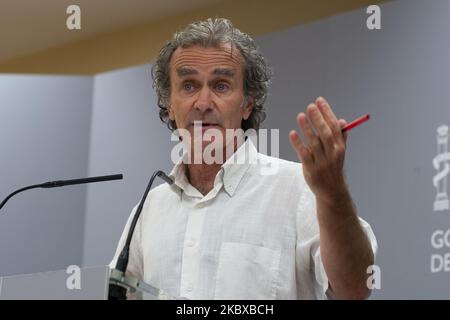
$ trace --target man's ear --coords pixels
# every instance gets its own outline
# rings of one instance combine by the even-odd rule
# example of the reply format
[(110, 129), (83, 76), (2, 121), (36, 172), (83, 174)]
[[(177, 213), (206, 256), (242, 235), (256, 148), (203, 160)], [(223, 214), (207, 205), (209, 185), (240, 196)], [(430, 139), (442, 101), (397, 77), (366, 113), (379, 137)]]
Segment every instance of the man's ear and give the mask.
[(246, 120), (247, 120), (251, 114), (253, 110), (254, 104), (254, 99), (255, 98), (252, 97), (248, 98), (248, 103), (244, 106), (243, 119)]

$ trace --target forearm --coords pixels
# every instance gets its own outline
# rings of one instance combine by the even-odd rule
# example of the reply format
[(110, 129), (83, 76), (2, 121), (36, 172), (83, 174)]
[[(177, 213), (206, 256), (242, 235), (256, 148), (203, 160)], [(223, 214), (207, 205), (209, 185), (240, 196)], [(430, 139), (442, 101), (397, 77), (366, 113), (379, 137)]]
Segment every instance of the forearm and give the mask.
[(320, 236), (321, 257), (332, 289), (338, 298), (365, 298), (371, 293), (367, 285), (367, 267), (375, 263), (370, 243), (360, 223), (343, 175), (347, 133), (341, 133), (347, 122), (343, 119), (338, 120), (327, 101), (322, 97), (318, 97), (315, 103), (309, 104), (306, 111), (307, 115), (302, 112), (298, 114), (297, 121), (306, 138), (306, 144), (295, 131), (291, 131), (289, 135), (293, 148), (297, 153), (302, 164), (303, 174), (308, 185), (316, 196)]
[(370, 243), (359, 221), (356, 210), (349, 193), (345, 191), (338, 196), (331, 199), (316, 198), (319, 224), (320, 230), (320, 244), (322, 260), (333, 292), (339, 298), (347, 298), (351, 299), (366, 298), (370, 294), (370, 290), (367, 286), (367, 267), (375, 262)]

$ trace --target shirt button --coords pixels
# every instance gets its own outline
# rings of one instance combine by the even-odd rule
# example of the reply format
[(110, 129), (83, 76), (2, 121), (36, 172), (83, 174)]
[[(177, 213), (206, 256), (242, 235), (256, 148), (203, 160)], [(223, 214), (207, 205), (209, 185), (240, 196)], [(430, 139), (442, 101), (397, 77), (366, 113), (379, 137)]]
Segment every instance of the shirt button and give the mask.
[(202, 203), (198, 203), (196, 206), (199, 208), (203, 208), (205, 205), (203, 202)]
[(193, 288), (193, 286), (191, 283), (186, 286), (186, 291), (188, 292), (192, 292)]
[(191, 240), (188, 240), (187, 242), (187, 246), (192, 247), (195, 245), (195, 241)]

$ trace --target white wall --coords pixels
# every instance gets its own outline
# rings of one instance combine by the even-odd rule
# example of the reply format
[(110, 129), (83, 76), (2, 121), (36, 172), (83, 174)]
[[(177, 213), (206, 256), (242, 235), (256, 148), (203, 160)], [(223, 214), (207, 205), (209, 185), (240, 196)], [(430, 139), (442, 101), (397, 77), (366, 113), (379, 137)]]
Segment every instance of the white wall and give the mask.
[[(2, 150), (0, 164), (0, 194), (2, 199), (17, 188), (52, 180), (77, 178), (86, 176), (88, 171), (88, 156), (86, 151), (89, 145), (92, 92), (92, 77), (56, 76), (0, 75), (0, 150)], [(0, 212), (0, 276), (60, 269), (72, 264), (80, 264), (82, 260), (82, 240), (84, 236), (84, 224), (86, 197), (86, 186), (73, 186), (65, 188), (29, 190), (12, 198)]]
[[(84, 265), (98, 265), (110, 263), (120, 235), (124, 227), (126, 220), (132, 209), (140, 200), (144, 192), (149, 179), (153, 172), (158, 169), (167, 171), (171, 168), (170, 157), (170, 131), (159, 121), (158, 110), (155, 103), (156, 99), (151, 85), (150, 66), (145, 65), (124, 70), (115, 71), (98, 75), (94, 79), (94, 96), (92, 108), (92, 131), (89, 156), (89, 175), (96, 175), (114, 173), (124, 173), (124, 180), (120, 183), (107, 183), (88, 186), (85, 232), (84, 253)], [(155, 186), (161, 182), (155, 180)]]

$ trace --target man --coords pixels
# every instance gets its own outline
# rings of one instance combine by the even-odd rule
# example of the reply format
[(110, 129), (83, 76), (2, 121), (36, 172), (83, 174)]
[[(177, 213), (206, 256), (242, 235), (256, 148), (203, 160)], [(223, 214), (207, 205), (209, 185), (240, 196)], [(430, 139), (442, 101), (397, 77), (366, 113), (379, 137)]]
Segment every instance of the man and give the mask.
[[(369, 296), (367, 268), (373, 264), (377, 243), (369, 225), (357, 216), (344, 176), (343, 169), (347, 135), (340, 133), (346, 121), (337, 119), (327, 101), (320, 97), (306, 108), (306, 113), (300, 112), (297, 121), (306, 138), (304, 142), (294, 130), (289, 133), (289, 138), (301, 164), (259, 154), (250, 138), (244, 141), (238, 133), (230, 139), (226, 132), (252, 129), (257, 130), (265, 117), (264, 105), (270, 79), (270, 71), (252, 39), (238, 30), (227, 19), (209, 19), (190, 25), (163, 47), (153, 67), (154, 86), (157, 92), (161, 118), (171, 130), (176, 130), (187, 149), (170, 174), (175, 184), (162, 184), (149, 193), (133, 236), (127, 272), (172, 295), (193, 299), (323, 299), (328, 297), (361, 299)], [(115, 259), (123, 245), (134, 209), (119, 244)], [(212, 145), (216, 148), (210, 154), (219, 162), (204, 158), (206, 149)], [(264, 174), (265, 169), (277, 168), (276, 174)], [(205, 139), (206, 133), (211, 130), (216, 133)], [(245, 162), (235, 161), (244, 156)]]

